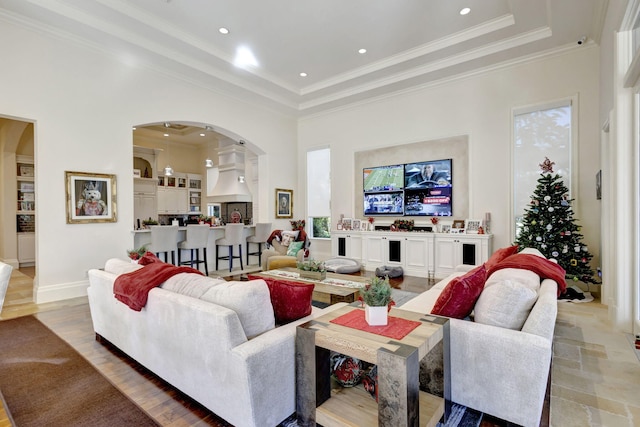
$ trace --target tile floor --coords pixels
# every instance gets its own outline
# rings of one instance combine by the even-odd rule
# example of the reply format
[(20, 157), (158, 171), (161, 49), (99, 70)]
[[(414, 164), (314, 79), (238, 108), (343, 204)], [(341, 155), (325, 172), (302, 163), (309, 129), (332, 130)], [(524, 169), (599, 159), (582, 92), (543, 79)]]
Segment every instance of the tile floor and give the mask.
[(635, 350), (632, 335), (618, 332), (613, 329), (608, 319), (607, 306), (601, 305), (597, 299), (593, 302), (576, 304), (567, 302), (559, 303), (558, 316), (555, 329), (554, 350), (551, 376), (550, 425), (558, 427), (586, 426), (627, 427), (640, 426), (640, 362), (639, 353)]

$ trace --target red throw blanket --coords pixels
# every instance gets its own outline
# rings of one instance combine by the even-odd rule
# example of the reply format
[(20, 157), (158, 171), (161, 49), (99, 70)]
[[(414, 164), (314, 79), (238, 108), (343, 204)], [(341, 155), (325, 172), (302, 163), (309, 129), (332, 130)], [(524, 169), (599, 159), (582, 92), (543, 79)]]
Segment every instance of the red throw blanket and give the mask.
[(146, 305), (149, 291), (163, 283), (168, 279), (178, 273), (192, 273), (203, 274), (203, 273), (190, 267), (182, 266), (176, 266), (161, 262), (153, 262), (135, 271), (118, 276), (114, 283), (114, 294), (115, 298), (127, 305), (132, 309), (139, 312)]
[(565, 292), (566, 286), (566, 279), (565, 281), (566, 271), (558, 264), (535, 255), (529, 254), (515, 254), (506, 258), (491, 268), (487, 273), (487, 278), (495, 271), (505, 268), (510, 268), (527, 269), (539, 275), (543, 279), (553, 279), (558, 285), (558, 296)]

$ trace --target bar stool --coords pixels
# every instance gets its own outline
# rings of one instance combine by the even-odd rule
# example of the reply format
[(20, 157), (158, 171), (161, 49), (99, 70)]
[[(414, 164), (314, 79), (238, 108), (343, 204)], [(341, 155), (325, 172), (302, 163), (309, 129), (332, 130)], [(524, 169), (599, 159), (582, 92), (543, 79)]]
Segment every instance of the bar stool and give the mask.
[[(241, 269), (243, 269), (242, 258), (242, 240), (244, 228), (244, 224), (227, 224), (225, 227), (225, 236), (216, 240), (216, 270), (218, 270), (218, 264), (220, 259), (229, 261), (229, 271), (231, 272), (233, 265), (233, 258), (239, 258), (240, 260)], [(228, 255), (224, 256), (219, 256), (219, 246), (228, 246)], [(239, 249), (239, 256), (233, 256), (233, 246), (237, 245)]]
[[(246, 242), (247, 259), (246, 262), (249, 266), (249, 257), (257, 255), (259, 259), (259, 265), (261, 265), (262, 244), (266, 242), (270, 235), (271, 231), (272, 223), (257, 223), (255, 227), (255, 235), (247, 237)], [(250, 243), (258, 244), (258, 248), (257, 252), (250, 252)]]
[[(186, 239), (178, 243), (178, 265), (185, 265), (189, 264), (193, 269), (194, 263), (199, 270), (199, 264), (204, 263), (205, 273), (208, 277), (208, 272), (207, 253), (206, 249), (210, 232), (210, 226), (207, 224), (202, 225), (192, 224), (186, 225)], [(190, 260), (186, 261), (181, 261), (181, 254), (182, 250), (190, 250)], [(203, 249), (203, 259), (200, 259), (200, 249)], [(194, 250), (195, 252), (195, 259), (194, 256)]]
[(178, 232), (178, 226), (151, 226), (151, 242), (148, 248), (149, 251), (155, 253), (158, 258), (160, 253), (164, 253), (165, 262), (168, 263), (168, 253), (171, 252), (171, 264), (175, 264), (175, 251), (177, 250)]

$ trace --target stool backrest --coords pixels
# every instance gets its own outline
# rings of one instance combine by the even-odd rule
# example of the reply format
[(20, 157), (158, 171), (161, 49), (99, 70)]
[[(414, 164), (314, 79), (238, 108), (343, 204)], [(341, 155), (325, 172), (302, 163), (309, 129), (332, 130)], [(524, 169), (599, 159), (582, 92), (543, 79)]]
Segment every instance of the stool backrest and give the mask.
[(151, 226), (151, 243), (148, 249), (152, 252), (162, 252), (175, 251), (177, 250), (178, 230), (178, 226)]
[(186, 239), (190, 247), (195, 248), (206, 248), (208, 241), (211, 227), (207, 224), (202, 225), (194, 224), (189, 224), (186, 228)]
[(243, 243), (243, 238), (244, 224), (225, 224), (225, 238), (226, 244), (231, 245), (238, 245)]
[(266, 242), (269, 237), (271, 233), (272, 223), (256, 223), (255, 228), (255, 236), (254, 241), (257, 242)]
[(13, 267), (11, 265), (0, 262), (0, 312), (2, 311), (2, 307), (8, 287)]

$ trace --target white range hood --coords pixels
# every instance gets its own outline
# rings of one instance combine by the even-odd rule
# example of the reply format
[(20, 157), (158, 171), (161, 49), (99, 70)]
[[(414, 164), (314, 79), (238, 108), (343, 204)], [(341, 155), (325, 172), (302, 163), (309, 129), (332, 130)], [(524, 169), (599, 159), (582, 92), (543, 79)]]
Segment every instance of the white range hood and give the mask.
[(252, 196), (246, 183), (245, 172), (245, 147), (236, 143), (228, 143), (222, 142), (218, 150), (219, 161), (218, 168), (218, 178), (214, 188), (207, 194), (208, 201), (221, 203), (232, 202), (252, 202)]

